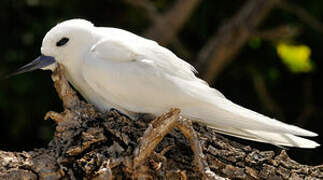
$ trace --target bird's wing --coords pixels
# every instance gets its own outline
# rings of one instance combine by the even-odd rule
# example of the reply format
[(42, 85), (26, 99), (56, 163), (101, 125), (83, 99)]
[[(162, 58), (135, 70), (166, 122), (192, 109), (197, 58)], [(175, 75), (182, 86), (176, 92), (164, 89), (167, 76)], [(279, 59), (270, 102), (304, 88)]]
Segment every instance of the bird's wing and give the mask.
[[(199, 82), (204, 89), (208, 89), (209, 85), (204, 81), (196, 77), (194, 73), (198, 73), (193, 66), (178, 57), (168, 49), (161, 46), (154, 41), (149, 40), (136, 35), (129, 32), (118, 29), (117, 34), (112, 35), (108, 38), (104, 38), (97, 43), (91, 48), (91, 52), (95, 59), (102, 59), (107, 61), (124, 62), (128, 62), (135, 61), (142, 64), (146, 66), (155, 67), (155, 70), (160, 71), (160, 73), (167, 74), (171, 76), (185, 80)], [(224, 97), (224, 95), (219, 91), (215, 89), (209, 89), (208, 91), (215, 96)], [(108, 28), (104, 28), (105, 31)], [(114, 31), (108, 33), (113, 33)], [(111, 29), (116, 30), (112, 28)]]
[(144, 39), (138, 39), (134, 43), (134, 40), (130, 41), (127, 39), (113, 36), (108, 38), (105, 38), (94, 45), (91, 49), (91, 51), (96, 58), (104, 59), (110, 61), (126, 62), (133, 61), (148, 60), (152, 62), (162, 70), (167, 73), (173, 74), (181, 77), (186, 79), (191, 78), (195, 78), (194, 72), (196, 72), (193, 66), (177, 57), (177, 56), (167, 49), (163, 47), (158, 45), (156, 42)]
[(124, 42), (109, 38), (110, 39), (105, 39), (101, 40), (94, 45), (91, 49), (92, 54), (96, 57), (94, 58), (105, 59), (111, 61), (125, 62), (130, 61), (134, 61), (137, 55), (131, 48), (127, 47), (128, 46)]
[[(194, 67), (188, 63), (178, 57), (168, 49), (161, 46), (156, 42), (139, 36), (135, 34), (121, 29), (113, 28), (103, 28), (101, 27), (96, 29), (96, 33), (100, 34), (102, 40), (95, 45), (94, 46), (98, 54), (108, 60), (109, 58), (111, 61), (111, 51), (115, 51), (117, 53), (113, 53), (113, 57), (115, 60), (128, 61), (132, 60), (128, 55), (129, 51), (130, 52), (139, 59), (144, 59), (153, 61), (153, 63), (166, 72), (175, 74), (183, 78), (195, 78), (196, 71)], [(120, 55), (120, 51), (126, 52), (127, 55)]]

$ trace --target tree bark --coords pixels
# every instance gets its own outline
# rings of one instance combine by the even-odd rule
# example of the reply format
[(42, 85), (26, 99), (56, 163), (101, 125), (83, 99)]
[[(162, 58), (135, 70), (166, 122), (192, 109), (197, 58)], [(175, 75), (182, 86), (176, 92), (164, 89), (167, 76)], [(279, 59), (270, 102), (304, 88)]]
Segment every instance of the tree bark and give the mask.
[(10, 152), (0, 151), (0, 179), (12, 180), (23, 179), (93, 179), (97, 180), (104, 179), (306, 179), (323, 179), (323, 166), (312, 166), (302, 165), (290, 159), (283, 149), (279, 154), (272, 151), (260, 151), (249, 146), (242, 145), (216, 134), (214, 130), (203, 125), (193, 123), (180, 116), (180, 109), (172, 109), (168, 112), (153, 120), (149, 120), (142, 118), (134, 121), (114, 110), (104, 113), (100, 113), (91, 105), (79, 100), (75, 93), (70, 87), (63, 74), (60, 66), (52, 75), (56, 89), (63, 102), (65, 110), (61, 113), (51, 112), (46, 113), (45, 119), (51, 118), (57, 123), (55, 135), (47, 147), (38, 149), (28, 152)]

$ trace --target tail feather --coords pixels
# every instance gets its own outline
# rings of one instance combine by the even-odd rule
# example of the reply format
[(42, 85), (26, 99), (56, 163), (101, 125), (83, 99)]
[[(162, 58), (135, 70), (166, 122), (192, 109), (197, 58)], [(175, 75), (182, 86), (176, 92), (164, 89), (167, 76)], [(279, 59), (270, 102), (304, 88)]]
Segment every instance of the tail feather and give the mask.
[(221, 93), (204, 84), (198, 83), (192, 83), (190, 80), (190, 83), (186, 83), (185, 87), (191, 98), (191, 101), (183, 103), (180, 107), (184, 116), (191, 119), (201, 122), (215, 129), (219, 132), (225, 134), (255, 141), (268, 143), (280, 146), (284, 146), (308, 148), (313, 148), (319, 146), (316, 142), (297, 136), (305, 136), (309, 137), (318, 135), (315, 133), (293, 125), (286, 124), (277, 120), (268, 117), (238, 105), (225, 98)]
[[(258, 113), (235, 104), (227, 99), (222, 97), (217, 96), (212, 98), (202, 100), (197, 104), (193, 107), (188, 107), (182, 108), (183, 114), (189, 118), (194, 119), (201, 122), (213, 127), (231, 127), (237, 129), (242, 129), (259, 130), (269, 132), (275, 132), (279, 134), (291, 134), (299, 136), (306, 136), (310, 137), (313, 136), (317, 136), (317, 134), (313, 132), (300, 128), (296, 126), (287, 124), (279, 121), (275, 119), (270, 118)], [(200, 109), (196, 109), (197, 106)]]
[(314, 141), (310, 140), (290, 134), (279, 134), (275, 132), (268, 132), (259, 130), (239, 129), (232, 128), (216, 127), (210, 127), (214, 129), (219, 133), (236, 137), (249, 140), (266, 143), (272, 144), (278, 146), (296, 147), (303, 148), (315, 148), (319, 146), (321, 145), (319, 144)]

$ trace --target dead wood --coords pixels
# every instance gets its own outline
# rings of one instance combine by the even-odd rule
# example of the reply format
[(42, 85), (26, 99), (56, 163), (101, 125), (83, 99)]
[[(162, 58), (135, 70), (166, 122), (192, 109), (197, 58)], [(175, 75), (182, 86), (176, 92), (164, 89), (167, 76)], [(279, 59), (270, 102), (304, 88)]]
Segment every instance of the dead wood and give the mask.
[(143, 119), (134, 121), (114, 110), (104, 113), (99, 112), (91, 105), (79, 100), (75, 93), (68, 84), (63, 75), (63, 71), (59, 68), (52, 75), (56, 89), (63, 102), (65, 109), (63, 113), (48, 112), (45, 119), (51, 118), (57, 123), (55, 135), (52, 140), (46, 148), (35, 149), (29, 152), (10, 152), (0, 151), (0, 179), (12, 180), (23, 179), (94, 179), (98, 180), (105, 179), (306, 179), (323, 179), (323, 166), (312, 166), (302, 165), (290, 159), (284, 150), (277, 154), (272, 151), (261, 151), (229, 140), (215, 133), (211, 128), (198, 124), (193, 124), (188, 120), (181, 117), (179, 109), (173, 109), (152, 121)]

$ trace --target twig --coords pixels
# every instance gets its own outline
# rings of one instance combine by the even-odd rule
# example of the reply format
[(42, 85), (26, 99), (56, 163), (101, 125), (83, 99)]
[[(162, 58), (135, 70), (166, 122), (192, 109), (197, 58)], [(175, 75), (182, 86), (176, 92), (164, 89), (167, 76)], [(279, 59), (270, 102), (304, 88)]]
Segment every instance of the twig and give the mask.
[[(195, 66), (197, 70), (201, 72), (203, 77), (206, 81), (210, 82), (215, 79), (224, 68), (227, 64), (231, 62), (233, 58), (241, 48), (244, 45), (260, 23), (267, 15), (274, 6), (280, 0), (249, 0), (235, 16), (227, 23), (222, 26), (210, 39), (203, 48), (199, 52)], [(203, 72), (202, 71), (206, 67), (206, 71)]]
[(274, 101), (267, 89), (265, 82), (265, 81), (261, 75), (259, 73), (255, 72), (251, 75), (253, 81), (253, 85), (256, 92), (259, 98), (266, 108), (267, 109), (271, 112), (275, 112), (276, 115), (278, 115), (280, 120), (282, 120), (284, 119), (283, 112), (279, 109), (281, 109), (278, 104)]
[(146, 12), (147, 16), (145, 17), (147, 17), (152, 21), (157, 21), (160, 17), (160, 16), (157, 11), (154, 5), (148, 0), (123, 0), (127, 3), (131, 5), (142, 9)]
[(295, 124), (303, 126), (305, 125), (306, 121), (311, 115), (315, 114), (317, 109), (313, 103), (313, 96), (312, 92), (313, 92), (312, 78), (309, 76), (305, 78), (305, 79), (303, 82), (304, 95), (303, 96), (303, 103), (304, 105), (303, 110), (300, 114), (298, 118), (295, 120)]
[[(167, 32), (162, 32), (162, 34), (148, 34), (146, 33), (153, 30), (147, 30), (147, 32), (142, 36), (147, 36), (147, 35), (151, 38), (160, 42), (164, 42), (163, 45), (170, 44), (172, 45), (178, 56), (183, 57), (185, 57), (185, 59), (193, 57), (189, 50), (187, 50), (180, 40), (178, 38), (176, 35), (183, 25), (185, 23), (192, 12), (192, 10), (189, 11), (187, 11), (183, 14), (186, 14), (186, 18), (181, 21), (177, 21), (181, 23), (182, 24), (178, 24), (176, 29), (167, 28)], [(154, 5), (150, 1), (146, 0), (125, 0), (123, 1), (137, 8), (144, 10), (147, 18), (151, 21), (152, 21), (153, 26), (149, 29), (158, 28), (160, 27), (165, 28), (162, 23), (159, 27), (155, 27), (158, 23), (165, 22), (169, 21), (175, 18), (171, 18), (167, 15), (162, 15), (158, 13)], [(167, 35), (162, 37), (161, 36), (161, 35), (169, 33), (174, 34), (172, 38), (170, 39)], [(178, 11), (179, 15), (183, 15), (182, 11)], [(165, 38), (165, 37), (169, 39), (165, 41), (160, 38)], [(170, 13), (177, 12), (174, 10), (168, 12)], [(177, 15), (172, 15), (175, 17), (177, 18)], [(186, 6), (187, 4), (180, 3)], [(194, 5), (196, 6), (199, 4), (197, 3)], [(175, 30), (178, 32), (173, 31)], [(193, 8), (195, 7), (190, 7)], [(158, 38), (160, 39), (155, 39)]]
[(204, 179), (225, 179), (223, 178), (218, 176), (213, 172), (210, 169), (206, 161), (200, 144), (199, 139), (193, 128), (192, 123), (191, 121), (180, 117), (178, 121), (176, 126), (187, 139), (189, 140), (191, 148), (194, 154), (194, 161), (195, 165), (198, 169), (199, 173), (200, 171), (204, 177)]
[(300, 34), (301, 30), (299, 27), (293, 27), (289, 25), (283, 25), (270, 29), (254, 32), (253, 36), (258, 37), (265, 40), (275, 41), (285, 39), (290, 39)]
[(293, 3), (289, 3), (288, 1), (284, 0), (283, 0), (278, 4), (280, 8), (290, 13), (294, 14), (302, 21), (308, 25), (316, 31), (320, 33), (323, 33), (323, 23), (318, 20), (302, 7), (299, 6)]
[[(198, 137), (193, 128), (191, 121), (183, 118), (179, 116), (180, 110), (178, 109), (171, 109), (169, 112), (155, 119), (146, 130), (137, 148), (135, 149), (134, 154), (133, 167), (132, 167), (135, 171), (135, 176), (138, 174), (143, 175), (140, 173), (136, 173), (136, 169), (143, 164), (147, 157), (151, 155), (156, 147), (163, 138), (168, 133), (176, 126), (184, 136), (189, 140), (192, 150), (194, 154), (194, 163), (197, 168), (197, 171), (202, 173), (205, 179), (222, 179), (211, 171), (205, 159)], [(170, 148), (165, 148), (168, 150)]]
[(113, 178), (112, 171), (110, 167), (110, 161), (106, 161), (108, 162), (103, 162), (101, 166), (97, 172), (95, 173), (95, 177), (91, 179), (94, 180), (112, 180)]
[(54, 120), (57, 124), (60, 123), (64, 121), (64, 116), (62, 114), (52, 111), (48, 111), (50, 112), (47, 112), (44, 118), (46, 120), (50, 119)]
[(154, 25), (149, 28), (145, 34), (145, 36), (151, 39), (153, 39), (160, 43), (160, 44), (165, 45), (167, 44), (175, 38), (178, 32), (190, 16), (195, 8), (201, 0), (177, 0), (172, 8), (167, 12), (154, 20), (153, 24)]
[(181, 28), (190, 16), (195, 8), (201, 0), (177, 0), (172, 8), (164, 14), (162, 15), (158, 13), (154, 5), (150, 1), (144, 0), (124, 0), (125, 2), (134, 6), (143, 9), (147, 13), (147, 17), (154, 23), (143, 35), (147, 37), (155, 40), (161, 44), (165, 45), (177, 39), (177, 45), (179, 41), (176, 36), (177, 33)]
[(72, 109), (80, 105), (80, 101), (75, 91), (69, 86), (68, 82), (64, 76), (64, 69), (62, 65), (57, 64), (57, 67), (52, 74), (51, 77), (54, 83), (54, 85), (59, 97), (63, 102), (63, 104), (64, 108), (71, 109)]
[(155, 119), (146, 130), (137, 148), (135, 149), (134, 154), (133, 166), (134, 168), (135, 169), (144, 162), (145, 159), (153, 152), (155, 148), (167, 133), (174, 128), (175, 124), (179, 117), (180, 110), (178, 109), (171, 109), (169, 112)]

